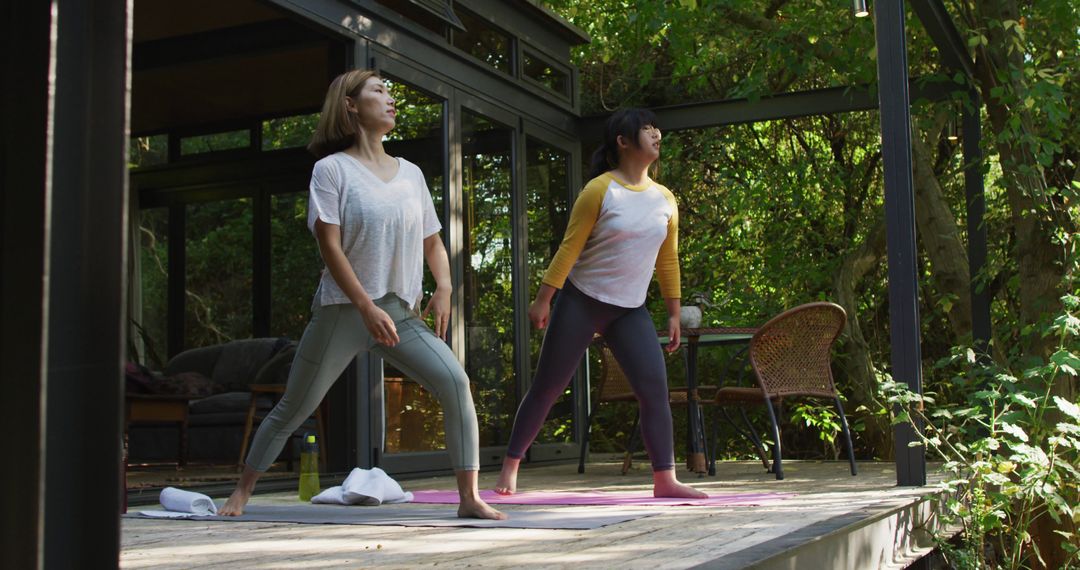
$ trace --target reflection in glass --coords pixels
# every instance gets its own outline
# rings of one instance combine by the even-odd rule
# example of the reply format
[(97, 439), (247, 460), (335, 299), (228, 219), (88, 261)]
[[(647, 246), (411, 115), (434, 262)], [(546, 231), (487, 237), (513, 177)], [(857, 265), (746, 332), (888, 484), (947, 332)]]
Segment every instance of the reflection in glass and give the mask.
[[(417, 165), (423, 172), (434, 202), (437, 214), (443, 223), (444, 185), (444, 156), (443, 102), (391, 77), (385, 77), (385, 81), (394, 100), (397, 111), (396, 126), (385, 138), (384, 147), (389, 154), (401, 157)], [(384, 385), (386, 401), (386, 435), (385, 448), (387, 453), (440, 450), (446, 446), (442, 410), (438, 401), (418, 384), (388, 364), (384, 364)], [(425, 263), (424, 296), (425, 304), (434, 291), (436, 285)]]
[(185, 348), (201, 347), (252, 336), (252, 201), (248, 198), (236, 199), (186, 205), (186, 242), (185, 334), (184, 343)]
[[(528, 217), (528, 265), (530, 301), (535, 296), (547, 267), (557, 251), (563, 237), (568, 221), (569, 195), (569, 154), (529, 137), (526, 148), (526, 186)], [(572, 442), (574, 438), (572, 382), (555, 405), (537, 438), (537, 442)], [(529, 339), (530, 361), (530, 374), (535, 370), (543, 337), (543, 331), (532, 330)]]
[(148, 136), (130, 138), (128, 163), (129, 169), (168, 163), (168, 134), (163, 134)]
[(261, 136), (261, 150), (265, 151), (291, 148), (304, 147), (310, 142), (318, 121), (319, 113), (299, 115), (266, 120), (262, 121)]
[(542, 84), (553, 91), (565, 96), (569, 96), (568, 81), (568, 77), (566, 73), (556, 68), (540, 57), (535, 55), (528, 51), (523, 51), (523, 65), (522, 67), (524, 75)]
[(471, 380), (479, 421), (481, 446), (504, 445), (507, 441), (516, 405), (513, 324), (511, 225), (511, 182), (512, 130), (466, 111), (462, 119), (463, 134), (464, 272), (466, 370)]
[(467, 31), (463, 32), (456, 30), (452, 30), (452, 42), (454, 46), (460, 49), (504, 73), (511, 73), (510, 63), (511, 43), (510, 36), (494, 27), (490, 22), (460, 7), (455, 7), (455, 11)]
[(293, 340), (299, 340), (310, 318), (310, 307), (323, 265), (316, 242), (306, 225), (308, 192), (296, 192), (271, 195), (271, 278), (271, 298), (270, 335), (277, 337), (287, 337)]
[(251, 148), (251, 130), (240, 130), (187, 137), (180, 139), (180, 154), (184, 156), (240, 149)]
[(162, 370), (168, 357), (167, 348), (168, 228), (168, 208), (152, 208), (139, 211), (139, 245), (140, 265), (138, 279), (141, 296), (141, 320), (133, 325), (135, 335), (141, 340), (142, 354), (131, 355), (141, 363), (155, 370)]

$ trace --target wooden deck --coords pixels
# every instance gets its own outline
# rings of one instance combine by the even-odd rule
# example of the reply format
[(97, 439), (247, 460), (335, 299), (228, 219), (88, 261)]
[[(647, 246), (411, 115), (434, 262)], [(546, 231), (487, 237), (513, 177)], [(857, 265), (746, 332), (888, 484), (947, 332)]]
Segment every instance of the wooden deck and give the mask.
[[(791, 462), (785, 462), (785, 481), (777, 481), (756, 462), (728, 462), (718, 465), (718, 476), (700, 479), (683, 472), (681, 478), (708, 492), (794, 492), (797, 497), (758, 507), (655, 507), (661, 514), (593, 530), (484, 529), (383, 526), (168, 521), (145, 519), (122, 519), (122, 568), (335, 568), (447, 566), (456, 567), (691, 568), (807, 568), (818, 570), (837, 568), (903, 568), (926, 552), (929, 541), (923, 528), (931, 517), (926, 488), (898, 488), (892, 463), (859, 463), (860, 475), (851, 477), (846, 462)], [(525, 490), (649, 490), (650, 474), (640, 461), (628, 475), (621, 476), (616, 461), (590, 462), (585, 475), (577, 475), (575, 463), (523, 468), (520, 487)], [(454, 488), (450, 477), (403, 481), (405, 489)], [(256, 495), (252, 504), (278, 504), (295, 501), (295, 493)], [(492, 487), (496, 472), (481, 473), (481, 488)], [(502, 506), (510, 514), (525, 506)]]

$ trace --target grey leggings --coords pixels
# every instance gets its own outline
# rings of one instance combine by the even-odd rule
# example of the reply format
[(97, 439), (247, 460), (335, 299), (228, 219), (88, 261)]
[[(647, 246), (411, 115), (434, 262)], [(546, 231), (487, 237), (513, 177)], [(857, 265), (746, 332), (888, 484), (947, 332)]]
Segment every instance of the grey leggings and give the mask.
[(332, 385), (351, 361), (362, 351), (373, 351), (421, 385), (441, 402), (444, 414), (447, 450), (454, 470), (479, 470), (478, 428), (476, 413), (469, 387), (469, 378), (448, 346), (434, 334), (400, 298), (391, 294), (375, 301), (394, 321), (401, 342), (393, 347), (377, 344), (371, 337), (358, 310), (350, 304), (329, 305), (316, 308), (300, 342), (289, 375), (284, 395), (260, 426), (254, 438), (245, 464), (257, 471), (266, 471), (281, 451), (290, 435), (312, 414)]
[(654, 325), (644, 305), (630, 310), (596, 300), (579, 291), (568, 280), (555, 302), (542, 346), (533, 383), (518, 409), (506, 456), (520, 459), (536, 437), (552, 406), (564, 391), (595, 333), (602, 334), (627, 377), (638, 401), (640, 409), (640, 422), (644, 443), (654, 471), (674, 469), (673, 431), (667, 384), (666, 367)]

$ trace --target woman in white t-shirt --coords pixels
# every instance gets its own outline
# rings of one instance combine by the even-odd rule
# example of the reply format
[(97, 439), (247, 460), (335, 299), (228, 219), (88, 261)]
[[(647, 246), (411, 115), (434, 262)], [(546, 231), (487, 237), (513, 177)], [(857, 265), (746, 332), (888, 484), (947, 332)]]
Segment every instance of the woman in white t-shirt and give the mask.
[[(528, 314), (535, 328), (547, 328), (532, 383), (517, 412), (496, 490), (500, 494), (515, 493), (519, 463), (539, 432), (553, 404), (562, 395), (596, 332), (602, 334), (628, 379), (639, 404), (642, 436), (653, 467), (654, 496), (660, 497), (706, 497), (704, 493), (677, 481), (675, 474), (672, 425), (665, 364), (652, 320), (645, 306), (646, 293), (655, 270), (668, 313), (669, 352), (676, 350), (680, 341), (680, 274), (678, 258), (678, 209), (672, 192), (649, 177), (649, 167), (659, 158), (661, 135), (652, 112), (642, 109), (622, 109), (606, 121), (603, 144), (593, 156), (588, 182), (574, 203), (561, 246), (551, 262)], [(552, 310), (551, 301), (556, 290), (561, 290)]]
[[(446, 446), (457, 477), (460, 499), (458, 517), (505, 519), (505, 515), (481, 501), (478, 490), (479, 442), (477, 419), (466, 373), (444, 340), (450, 316), (452, 286), (447, 254), (440, 237), (440, 226), (424, 176), (415, 164), (386, 154), (381, 140), (395, 125), (396, 105), (379, 75), (370, 70), (354, 70), (338, 76), (331, 84), (309, 150), (321, 159), (314, 166), (310, 186), (308, 225), (315, 237), (326, 266), (313, 300), (312, 317), (299, 344), (282, 399), (259, 426), (238, 485), (218, 514), (241, 515), (259, 476), (267, 470), (293, 432), (310, 416), (347, 365), (362, 351), (374, 351), (440, 399), (445, 417)], [(421, 300), (424, 259), (438, 285), (421, 316), (416, 312)], [(422, 321), (430, 314), (434, 319), (434, 332)]]

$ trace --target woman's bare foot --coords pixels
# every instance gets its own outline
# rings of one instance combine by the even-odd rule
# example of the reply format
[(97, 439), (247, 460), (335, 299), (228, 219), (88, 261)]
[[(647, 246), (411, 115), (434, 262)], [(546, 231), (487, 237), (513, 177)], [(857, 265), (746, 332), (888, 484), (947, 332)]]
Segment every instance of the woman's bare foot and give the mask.
[(501, 520), (508, 519), (507, 515), (493, 508), (477, 496), (461, 499), (457, 513), (459, 518), (471, 518)]
[(251, 496), (251, 493), (239, 488), (235, 489), (226, 502), (218, 511), (218, 516), (238, 516), (243, 514), (243, 510)]
[(480, 498), (478, 487), (478, 470), (460, 470), (455, 472), (459, 493), (460, 502), (457, 514), (459, 518), (477, 518), (482, 519), (505, 520), (507, 515), (493, 508)]
[(226, 502), (218, 511), (218, 516), (238, 516), (243, 514), (243, 510), (250, 498), (253, 492), (255, 484), (261, 474), (250, 467), (245, 466), (240, 478), (235, 489)]
[(495, 487), (495, 492), (501, 495), (513, 495), (516, 491), (516, 483), (518, 471), (521, 459), (519, 458), (504, 457), (500, 475)]
[(675, 476), (675, 469), (660, 471), (654, 471), (654, 497), (681, 498), (708, 498), (707, 494), (691, 487), (678, 481)]

